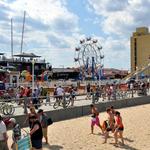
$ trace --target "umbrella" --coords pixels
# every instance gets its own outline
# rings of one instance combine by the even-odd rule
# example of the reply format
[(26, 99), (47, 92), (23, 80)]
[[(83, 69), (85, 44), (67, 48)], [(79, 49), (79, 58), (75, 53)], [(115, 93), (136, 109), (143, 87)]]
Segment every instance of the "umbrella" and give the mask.
[(4, 73), (8, 72), (8, 71), (4, 69), (0, 69), (0, 73)]
[(17, 67), (11, 66), (7, 66), (2, 68), (6, 69), (15, 69)]

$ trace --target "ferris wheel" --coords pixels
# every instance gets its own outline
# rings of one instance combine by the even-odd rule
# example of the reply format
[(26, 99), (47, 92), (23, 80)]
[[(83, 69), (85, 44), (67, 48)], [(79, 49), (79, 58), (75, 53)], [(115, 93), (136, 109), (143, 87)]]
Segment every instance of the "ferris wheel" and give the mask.
[(98, 41), (97, 39), (93, 39), (90, 37), (88, 38), (87, 38), (80, 40), (79, 46), (75, 48), (75, 55), (74, 59), (75, 63), (79, 65), (81, 72), (82, 70), (82, 75), (89, 74), (87, 75), (92, 74), (94, 75), (94, 74), (97, 70), (99, 68), (103, 68), (104, 56), (103, 52), (102, 51), (102, 47)]

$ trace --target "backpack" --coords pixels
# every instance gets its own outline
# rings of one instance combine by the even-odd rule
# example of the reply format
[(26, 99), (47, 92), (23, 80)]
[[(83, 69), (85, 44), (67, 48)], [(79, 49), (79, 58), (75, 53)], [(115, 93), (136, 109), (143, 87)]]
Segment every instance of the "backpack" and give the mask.
[(47, 120), (47, 124), (48, 126), (52, 124), (53, 124), (53, 122), (51, 118), (48, 118)]

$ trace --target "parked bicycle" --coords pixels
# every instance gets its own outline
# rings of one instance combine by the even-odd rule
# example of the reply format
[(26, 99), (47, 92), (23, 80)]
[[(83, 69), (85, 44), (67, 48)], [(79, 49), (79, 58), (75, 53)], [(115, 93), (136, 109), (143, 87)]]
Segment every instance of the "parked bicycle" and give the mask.
[(14, 106), (10, 104), (3, 102), (1, 102), (0, 105), (0, 113), (4, 114), (5, 115), (10, 115), (14, 114), (15, 110)]
[(70, 95), (67, 95), (63, 96), (61, 98), (59, 97), (57, 97), (55, 102), (53, 106), (54, 109), (57, 109), (59, 107), (67, 108), (71, 102), (71, 96)]

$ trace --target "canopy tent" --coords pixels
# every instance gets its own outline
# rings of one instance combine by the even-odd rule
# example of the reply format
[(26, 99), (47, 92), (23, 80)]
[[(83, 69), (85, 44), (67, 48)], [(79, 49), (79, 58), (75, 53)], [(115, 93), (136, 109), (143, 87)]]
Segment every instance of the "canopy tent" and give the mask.
[(33, 53), (23, 53), (25, 52), (18, 54), (12, 56), (19, 57), (24, 57), (33, 58), (42, 57), (37, 55), (36, 55)]

